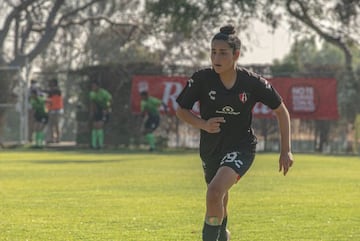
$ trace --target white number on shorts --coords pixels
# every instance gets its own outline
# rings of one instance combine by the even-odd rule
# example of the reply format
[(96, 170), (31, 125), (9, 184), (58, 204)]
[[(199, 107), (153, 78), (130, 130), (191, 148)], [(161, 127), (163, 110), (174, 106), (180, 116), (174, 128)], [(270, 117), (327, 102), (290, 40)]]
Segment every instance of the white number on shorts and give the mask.
[(243, 165), (243, 162), (240, 160), (235, 158), (239, 157), (237, 152), (230, 152), (232, 153), (227, 153), (225, 157), (222, 160), (220, 164), (221, 165), (223, 165), (225, 163), (235, 163), (235, 165), (239, 168), (241, 168), (241, 165)]

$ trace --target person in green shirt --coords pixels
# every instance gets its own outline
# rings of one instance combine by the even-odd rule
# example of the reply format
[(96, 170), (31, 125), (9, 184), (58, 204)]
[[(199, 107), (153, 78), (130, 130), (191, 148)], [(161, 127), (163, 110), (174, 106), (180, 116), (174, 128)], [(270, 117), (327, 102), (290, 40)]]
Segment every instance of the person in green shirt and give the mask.
[(31, 107), (33, 111), (34, 125), (34, 129), (35, 147), (40, 148), (44, 147), (44, 129), (48, 121), (48, 114), (46, 108), (46, 99), (43, 95), (42, 97), (37, 90), (32, 90), (31, 92), (30, 101)]
[(156, 147), (156, 138), (154, 134), (153, 133), (158, 127), (160, 123), (160, 116), (159, 107), (162, 105), (164, 108), (165, 112), (167, 112), (167, 107), (165, 103), (164, 103), (159, 99), (149, 95), (147, 91), (142, 91), (141, 93), (140, 91), (141, 100), (140, 109), (141, 107), (141, 112), (143, 117), (147, 116), (147, 117), (144, 123), (144, 128), (143, 133), (147, 142), (148, 142), (150, 151), (154, 151)]
[(91, 90), (89, 95), (90, 101), (90, 117), (92, 121), (91, 140), (91, 148), (95, 149), (99, 149), (103, 148), (104, 144), (104, 124), (109, 120), (111, 111), (112, 95), (106, 90), (100, 87), (100, 83), (97, 81), (92, 81), (91, 86)]

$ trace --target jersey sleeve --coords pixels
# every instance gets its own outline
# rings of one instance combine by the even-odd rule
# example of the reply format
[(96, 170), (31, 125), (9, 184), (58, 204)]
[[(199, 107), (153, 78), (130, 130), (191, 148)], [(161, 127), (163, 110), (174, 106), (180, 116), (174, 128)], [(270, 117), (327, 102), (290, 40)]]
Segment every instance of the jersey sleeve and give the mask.
[(162, 100), (159, 99), (154, 97), (150, 97), (151, 99), (151, 100), (155, 106), (160, 106), (162, 104)]
[(266, 105), (270, 108), (272, 109), (276, 109), (282, 103), (282, 99), (281, 97), (274, 87), (264, 78), (259, 76), (257, 79), (256, 89), (255, 91), (257, 102), (260, 102)]
[(113, 100), (112, 99), (112, 95), (110, 94), (111, 93), (106, 90), (105, 91), (108, 102), (109, 101)]
[(192, 109), (195, 103), (199, 100), (200, 96), (201, 84), (201, 80), (199, 75), (198, 72), (193, 74), (191, 78), (188, 80), (186, 85), (182, 91), (179, 95), (176, 100), (180, 107), (186, 109)]

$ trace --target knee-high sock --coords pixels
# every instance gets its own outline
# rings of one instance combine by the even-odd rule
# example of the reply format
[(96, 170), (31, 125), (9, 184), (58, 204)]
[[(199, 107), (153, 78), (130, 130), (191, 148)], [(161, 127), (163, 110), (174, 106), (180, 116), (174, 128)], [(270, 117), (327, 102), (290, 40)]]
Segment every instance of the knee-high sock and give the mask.
[(37, 131), (35, 133), (35, 144), (36, 146), (40, 146), (40, 133), (41, 132)]
[(97, 146), (97, 129), (92, 129), (91, 136), (91, 146), (94, 148), (98, 147)]
[(104, 130), (102, 129), (98, 129), (97, 132), (97, 136), (99, 144), (99, 147), (103, 147), (104, 143)]
[(39, 146), (43, 146), (44, 144), (44, 136), (45, 136), (43, 131), (40, 131), (38, 132), (39, 136)]
[(148, 133), (146, 136), (146, 138), (150, 147), (151, 148), (155, 148), (155, 137), (153, 133)]
[(220, 225), (214, 226), (210, 225), (205, 222), (203, 227), (202, 234), (202, 240), (205, 241), (217, 241), (219, 236), (220, 228), (221, 227)]
[(218, 241), (227, 241), (228, 239), (226, 230), (227, 224), (227, 217), (224, 217), (224, 218), (221, 225), (220, 230), (219, 238)]

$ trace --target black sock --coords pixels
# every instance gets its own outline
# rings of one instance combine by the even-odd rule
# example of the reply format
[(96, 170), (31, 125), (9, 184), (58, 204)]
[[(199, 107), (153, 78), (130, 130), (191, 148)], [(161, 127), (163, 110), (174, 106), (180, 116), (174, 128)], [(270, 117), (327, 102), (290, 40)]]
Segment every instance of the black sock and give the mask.
[(218, 239), (220, 228), (222, 226), (218, 225), (219, 226), (213, 226), (206, 223), (204, 223), (204, 225), (202, 233), (202, 237), (203, 241), (217, 241)]
[(226, 230), (227, 224), (227, 217), (224, 217), (224, 218), (221, 225), (220, 230), (219, 238), (218, 241), (227, 241), (227, 234)]

